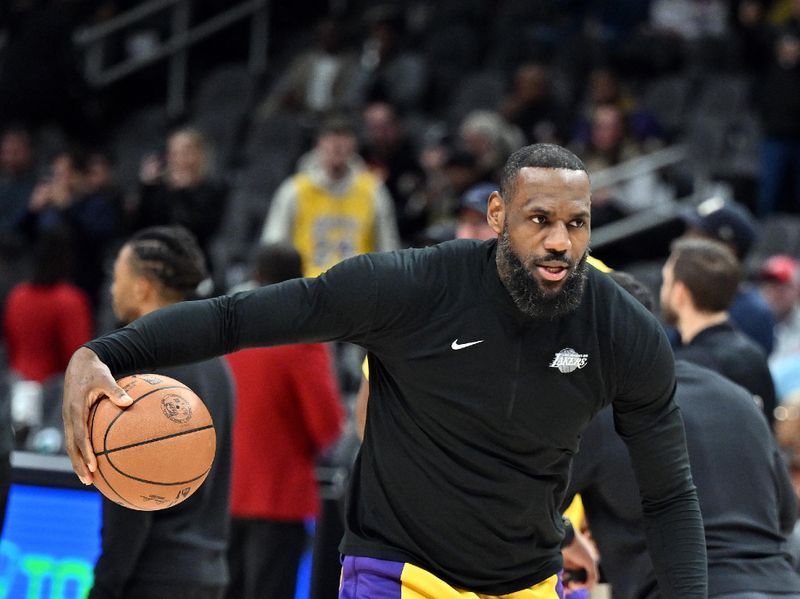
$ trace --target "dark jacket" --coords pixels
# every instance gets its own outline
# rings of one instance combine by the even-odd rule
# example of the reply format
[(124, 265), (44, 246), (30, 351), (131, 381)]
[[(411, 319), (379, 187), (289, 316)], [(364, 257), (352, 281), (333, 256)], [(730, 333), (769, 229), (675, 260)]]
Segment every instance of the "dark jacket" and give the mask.
[(728, 321), (707, 328), (698, 333), (689, 343), (675, 348), (675, 357), (704, 366), (719, 373), (748, 390), (755, 396), (757, 402), (770, 424), (774, 423), (774, 410), (776, 406), (776, 395), (766, 356), (757, 344), (734, 327), (732, 322)]
[[(772, 435), (756, 408), (749, 393), (721, 376), (704, 368), (678, 360), (676, 364), (677, 385), (676, 398), (685, 422), (690, 461), (703, 518), (707, 545), (709, 576), (709, 596), (745, 591), (800, 593), (800, 577), (793, 571), (787, 551), (787, 535), (792, 530), (797, 513), (797, 504), (789, 476)], [(602, 569), (616, 599), (654, 599), (660, 596), (652, 562), (647, 552), (634, 474), (624, 445), (615, 433), (613, 414), (606, 408), (586, 429), (579, 452), (574, 461), (568, 497), (580, 492), (593, 536), (599, 547)]]
[(189, 498), (177, 506), (159, 511), (140, 511), (128, 509), (104, 498), (101, 540), (102, 551), (95, 567), (95, 581), (90, 599), (115, 599), (124, 596), (125, 589), (134, 582), (177, 583), (185, 582), (195, 585), (224, 587), (228, 583), (227, 546), (229, 531), (229, 503), (231, 463), (231, 434), (234, 406), (232, 377), (223, 359), (215, 359), (180, 367), (159, 369), (159, 373), (183, 382), (203, 399), (213, 419), (217, 445), (213, 466), (202, 486)]

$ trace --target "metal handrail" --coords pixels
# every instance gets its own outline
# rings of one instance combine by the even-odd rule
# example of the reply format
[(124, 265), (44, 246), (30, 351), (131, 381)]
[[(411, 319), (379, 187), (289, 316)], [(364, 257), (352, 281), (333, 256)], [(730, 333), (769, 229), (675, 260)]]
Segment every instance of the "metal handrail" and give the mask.
[(670, 220), (678, 217), (682, 210), (691, 202), (688, 200), (665, 202), (610, 223), (593, 230), (591, 237), (591, 246), (595, 249), (600, 249), (606, 246), (611, 245), (632, 236), (655, 228)]
[[(640, 211), (598, 228), (592, 231), (592, 247), (598, 249), (617, 242), (630, 236), (655, 228), (679, 215), (681, 210), (691, 203), (692, 197), (677, 201), (661, 202), (647, 209)], [(613, 186), (635, 178), (687, 160), (690, 156), (688, 146), (684, 144), (676, 144), (639, 157), (629, 160), (591, 175), (592, 186), (595, 190)]]
[(684, 144), (676, 144), (664, 148), (596, 172), (591, 175), (592, 188), (597, 189), (613, 186), (628, 180), (686, 160), (689, 156), (689, 147)]
[[(95, 85), (104, 86), (119, 80), (153, 63), (161, 60), (193, 45), (201, 40), (205, 39), (237, 21), (248, 16), (255, 10), (262, 7), (266, 4), (266, 0), (248, 0), (243, 3), (225, 12), (210, 19), (186, 32), (175, 35), (168, 40), (157, 50), (146, 56), (127, 60), (107, 69), (102, 73), (95, 73), (91, 82)], [(166, 0), (171, 3), (178, 2), (182, 0)]]
[(184, 0), (151, 0), (133, 8), (128, 11), (105, 22), (92, 26), (80, 28), (73, 36), (73, 41), (81, 45), (87, 45), (104, 38), (116, 32), (145, 19), (153, 14), (160, 12)]
[[(191, 27), (189, 17), (193, 0), (150, 0), (104, 23), (78, 30), (73, 37), (74, 43), (86, 50), (85, 75), (88, 82), (95, 87), (103, 87), (120, 80), (156, 62), (163, 60), (169, 60), (167, 87), (167, 112), (172, 117), (180, 116), (184, 111), (186, 103), (186, 83), (188, 68), (188, 50), (193, 45), (245, 18), (252, 17), (248, 65), (252, 76), (262, 75), (266, 68), (269, 0), (245, 0), (202, 22)], [(170, 36), (148, 55), (123, 60), (113, 65), (104, 65), (106, 40), (124, 29), (133, 26), (154, 14), (168, 9), (172, 10)]]

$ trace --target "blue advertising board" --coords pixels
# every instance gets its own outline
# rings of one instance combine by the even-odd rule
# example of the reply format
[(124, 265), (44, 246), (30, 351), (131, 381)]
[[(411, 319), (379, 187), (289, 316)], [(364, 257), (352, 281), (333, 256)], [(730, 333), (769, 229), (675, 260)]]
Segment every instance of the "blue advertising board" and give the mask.
[(83, 599), (91, 588), (93, 577), (93, 567), (100, 550), (101, 498), (96, 491), (13, 484), (10, 493), (2, 539), (0, 543), (0, 599)]
[[(67, 458), (62, 456), (39, 456), (16, 451), (12, 456), (14, 475), (7, 506), (3, 532), (0, 538), (0, 599), (84, 599), (92, 586), (94, 565), (100, 553), (100, 534), (102, 518), (102, 497), (95, 489), (82, 486), (73, 474)], [(311, 553), (309, 549), (302, 559), (298, 572), (296, 599), (307, 599), (310, 595)], [(310, 531), (313, 535), (313, 522), (309, 522)]]

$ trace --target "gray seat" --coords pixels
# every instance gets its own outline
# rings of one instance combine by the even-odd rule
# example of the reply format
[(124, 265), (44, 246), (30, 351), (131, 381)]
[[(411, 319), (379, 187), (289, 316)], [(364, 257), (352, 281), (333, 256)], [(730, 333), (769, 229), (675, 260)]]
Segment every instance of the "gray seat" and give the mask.
[(118, 126), (112, 137), (112, 150), (116, 159), (116, 172), (119, 183), (124, 187), (134, 186), (138, 180), (138, 176), (141, 159), (146, 155), (152, 153), (163, 153), (168, 129), (168, 117), (163, 106), (158, 105), (144, 108), (132, 114)]
[(759, 226), (759, 235), (748, 259), (748, 263), (755, 267), (759, 266), (767, 257), (777, 254), (788, 254), (800, 259), (800, 216), (787, 214), (777, 214), (766, 217)]
[(456, 123), (460, 122), (466, 115), (475, 110), (496, 110), (503, 98), (505, 90), (505, 82), (495, 71), (482, 71), (466, 76), (454, 94), (448, 110), (448, 117), (451, 122)]
[(754, 113), (744, 113), (739, 117), (731, 120), (725, 134), (723, 150), (720, 159), (719, 171), (737, 177), (745, 177), (753, 179), (759, 175), (760, 169), (760, 143), (762, 135), (759, 119)]
[(724, 152), (727, 131), (730, 124), (730, 118), (707, 115), (703, 116), (695, 115), (687, 121), (686, 141), (688, 142), (691, 156), (694, 161), (695, 166), (708, 172), (713, 171), (719, 164)]
[(751, 82), (749, 78), (736, 75), (720, 75), (706, 78), (701, 85), (696, 101), (690, 101), (689, 110), (698, 117), (707, 116), (732, 116), (738, 114), (747, 108), (750, 94)]
[(687, 78), (679, 76), (669, 76), (656, 79), (647, 86), (643, 94), (643, 105), (657, 117), (658, 121), (669, 133), (675, 133), (684, 129), (685, 111), (691, 89), (691, 84)]
[(191, 105), (193, 114), (198, 117), (217, 112), (221, 110), (229, 114), (243, 115), (250, 107), (254, 90), (254, 84), (253, 79), (244, 65), (226, 65), (215, 70), (203, 79), (192, 98)]

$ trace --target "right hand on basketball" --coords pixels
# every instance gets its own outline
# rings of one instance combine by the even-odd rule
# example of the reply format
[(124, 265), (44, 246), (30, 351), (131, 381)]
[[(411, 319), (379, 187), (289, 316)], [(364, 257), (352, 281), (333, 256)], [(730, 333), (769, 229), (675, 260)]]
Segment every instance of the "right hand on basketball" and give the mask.
[(108, 367), (89, 348), (79, 348), (73, 355), (67, 367), (65, 375), (62, 411), (65, 434), (64, 442), (74, 470), (83, 484), (90, 485), (93, 481), (92, 473), (96, 471), (97, 465), (88, 432), (88, 415), (93, 404), (100, 399), (106, 397), (122, 408), (131, 404), (132, 400), (121, 387), (117, 385)]

